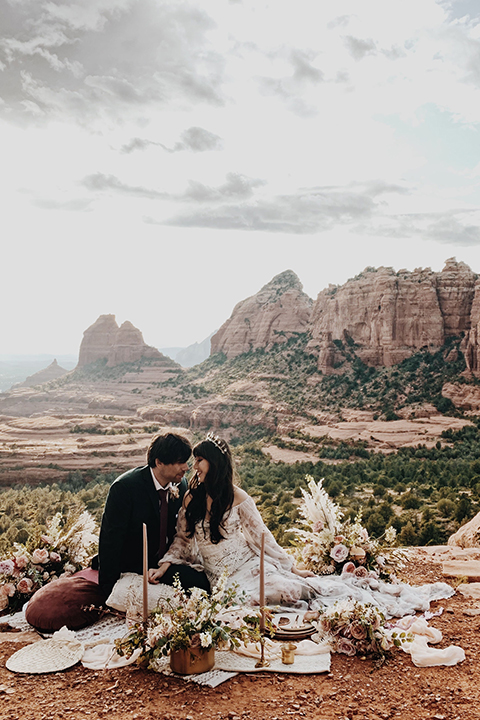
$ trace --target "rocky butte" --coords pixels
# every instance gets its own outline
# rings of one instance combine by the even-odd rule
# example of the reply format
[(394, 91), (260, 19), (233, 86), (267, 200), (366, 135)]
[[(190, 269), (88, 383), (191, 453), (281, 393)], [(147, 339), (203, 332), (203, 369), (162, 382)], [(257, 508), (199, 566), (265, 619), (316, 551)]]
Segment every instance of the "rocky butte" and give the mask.
[(211, 339), (211, 354), (222, 352), (229, 358), (260, 348), (271, 349), (274, 344), (283, 342), (294, 333), (305, 332), (309, 330), (312, 301), (303, 291), (303, 287), (297, 275), (290, 269), (276, 276), (256, 294), (238, 303), (235, 307), (231, 316)]
[(134, 327), (131, 322), (125, 321), (119, 328), (114, 315), (101, 315), (94, 324), (89, 327), (85, 332), (80, 346), (78, 367), (82, 367), (98, 360), (106, 359), (109, 367), (125, 363), (135, 362), (143, 358), (162, 360), (166, 358), (155, 348), (144, 343), (142, 332)]
[(480, 278), (464, 263), (450, 258), (441, 272), (435, 273), (430, 268), (396, 272), (391, 268), (367, 268), (358, 276), (349, 280), (342, 286), (331, 286), (320, 292), (314, 305), (309, 329), (311, 337), (306, 350), (318, 355), (318, 368), (326, 374), (338, 370), (341, 360), (339, 343), (354, 345), (357, 356), (369, 366), (390, 366), (400, 362), (423, 347), (435, 352), (451, 337), (461, 337), (468, 369), (477, 372), (480, 368), (479, 327), (480, 321)]

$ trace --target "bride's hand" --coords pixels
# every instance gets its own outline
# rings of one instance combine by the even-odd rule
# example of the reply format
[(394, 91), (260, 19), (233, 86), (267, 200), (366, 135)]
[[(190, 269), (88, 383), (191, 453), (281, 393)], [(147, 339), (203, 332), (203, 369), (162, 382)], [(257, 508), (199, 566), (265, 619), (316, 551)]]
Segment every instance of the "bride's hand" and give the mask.
[(165, 562), (160, 565), (158, 569), (154, 569), (152, 568), (148, 570), (148, 579), (149, 583), (155, 584), (159, 583), (161, 577), (165, 574), (166, 570), (170, 567), (171, 563), (169, 562)]
[(312, 571), (306, 570), (302, 570), (297, 567), (294, 565), (292, 568), (292, 573), (296, 574), (298, 576), (305, 578), (311, 577), (315, 577), (315, 575)]

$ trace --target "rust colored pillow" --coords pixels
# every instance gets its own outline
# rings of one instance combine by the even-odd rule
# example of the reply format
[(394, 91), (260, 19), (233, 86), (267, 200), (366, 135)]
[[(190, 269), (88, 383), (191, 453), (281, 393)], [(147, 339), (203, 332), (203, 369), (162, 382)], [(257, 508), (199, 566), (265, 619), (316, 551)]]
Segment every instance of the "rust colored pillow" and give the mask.
[[(100, 608), (106, 598), (96, 583), (81, 577), (69, 577), (56, 580), (40, 588), (32, 597), (28, 603), (25, 614), (27, 622), (39, 631), (52, 632), (60, 629), (64, 626), (72, 630), (77, 630), (92, 624), (100, 617)], [(99, 609), (91, 610), (85, 609), (93, 605)]]

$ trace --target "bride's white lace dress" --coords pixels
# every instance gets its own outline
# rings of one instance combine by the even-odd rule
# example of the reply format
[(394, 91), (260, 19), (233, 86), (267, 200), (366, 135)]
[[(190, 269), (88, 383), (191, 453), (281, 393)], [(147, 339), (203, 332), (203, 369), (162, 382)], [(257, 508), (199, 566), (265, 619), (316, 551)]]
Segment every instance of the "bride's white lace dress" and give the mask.
[(266, 527), (252, 498), (248, 498), (232, 508), (224, 523), (225, 539), (216, 544), (210, 542), (208, 521), (197, 524), (193, 539), (187, 538), (185, 512), (181, 510), (179, 515), (175, 540), (162, 560), (177, 564), (187, 564), (205, 571), (213, 588), (225, 569), (228, 571), (228, 585), (237, 584), (240, 592), (244, 591), (253, 604), (259, 604), (259, 559), (262, 533), (265, 533), (265, 588), (266, 602), (270, 605), (291, 606), (301, 609), (314, 609), (333, 604), (336, 600), (351, 597), (363, 603), (371, 602), (378, 606), (386, 617), (402, 617), (413, 612), (427, 610), (431, 600), (450, 597), (455, 591), (444, 582), (414, 587), (403, 583), (388, 583), (372, 578), (358, 578), (349, 575), (302, 578), (292, 572), (293, 560), (276, 542), (273, 536)]

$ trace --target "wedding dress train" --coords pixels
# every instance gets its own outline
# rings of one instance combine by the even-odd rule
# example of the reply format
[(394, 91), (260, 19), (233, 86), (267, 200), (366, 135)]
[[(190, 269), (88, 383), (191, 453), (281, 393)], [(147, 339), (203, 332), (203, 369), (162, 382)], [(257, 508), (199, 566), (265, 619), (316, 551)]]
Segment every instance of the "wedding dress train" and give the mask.
[(451, 597), (455, 592), (448, 584), (439, 582), (420, 586), (411, 586), (405, 583), (387, 583), (372, 577), (359, 578), (351, 574), (320, 576), (305, 579), (292, 572), (293, 560), (277, 543), (271, 533), (266, 527), (252, 498), (248, 498), (232, 508), (224, 523), (225, 539), (214, 545), (210, 540), (208, 521), (197, 524), (193, 539), (186, 536), (186, 522), (184, 508), (179, 513), (176, 536), (169, 550), (162, 560), (177, 564), (188, 564), (195, 568), (204, 570), (213, 588), (226, 568), (228, 573), (228, 586), (237, 585), (239, 593), (244, 592), (248, 602), (259, 605), (259, 559), (262, 533), (265, 533), (265, 595), (267, 605), (315, 610), (334, 604), (338, 599), (353, 598), (363, 603), (373, 603), (382, 611), (386, 618), (401, 617), (415, 612), (428, 610), (431, 601)]

